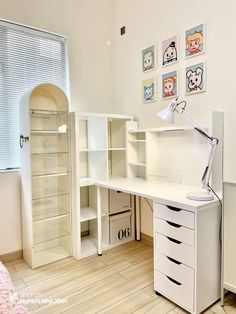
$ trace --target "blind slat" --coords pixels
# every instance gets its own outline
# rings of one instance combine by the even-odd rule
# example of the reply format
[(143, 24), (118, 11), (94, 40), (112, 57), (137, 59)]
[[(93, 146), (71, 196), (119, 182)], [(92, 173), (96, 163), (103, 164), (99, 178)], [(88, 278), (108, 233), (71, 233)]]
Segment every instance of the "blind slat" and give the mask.
[(15, 168), (19, 168), (20, 164), (19, 139), (19, 105), (20, 99), (25, 92), (42, 83), (51, 83), (58, 86), (67, 94), (68, 88), (67, 83), (68, 81), (66, 55), (66, 42), (65, 38), (22, 26), (16, 26), (11, 23), (0, 23), (0, 169)]

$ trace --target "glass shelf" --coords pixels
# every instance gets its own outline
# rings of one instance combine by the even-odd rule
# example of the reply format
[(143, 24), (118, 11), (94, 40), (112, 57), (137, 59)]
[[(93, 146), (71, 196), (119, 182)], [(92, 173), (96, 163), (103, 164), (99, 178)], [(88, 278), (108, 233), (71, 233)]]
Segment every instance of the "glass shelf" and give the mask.
[(48, 192), (43, 194), (45, 195), (40, 195), (40, 192), (37, 192), (39, 193), (35, 195), (32, 199), (33, 201), (36, 200), (44, 199), (54, 197), (66, 195), (69, 195), (69, 192), (62, 190), (55, 191), (51, 190), (52, 191), (46, 191)]
[[(54, 262), (67, 257), (70, 256), (69, 245), (68, 245), (64, 247), (61, 245), (60, 244), (51, 246), (48, 248), (44, 248), (43, 250), (40, 246), (42, 245), (40, 243), (39, 245), (35, 245), (33, 249), (34, 255), (34, 267), (37, 267)], [(69, 239), (68, 241), (65, 241), (67, 239), (63, 238), (62, 238), (60, 242), (64, 241), (69, 243)], [(39, 249), (37, 248), (40, 247)]]
[(67, 131), (63, 132), (58, 131), (54, 130), (32, 130), (30, 131), (31, 135), (49, 135), (47, 134), (55, 135), (66, 134), (70, 134)]
[(48, 110), (35, 109), (30, 109), (29, 113), (32, 115), (52, 115), (67, 114), (68, 116), (68, 111), (51, 110), (50, 109)]
[(54, 209), (50, 209), (50, 211), (43, 210), (35, 212), (33, 212), (33, 221), (37, 221), (44, 220), (57, 217), (61, 217), (66, 216), (70, 214), (70, 212), (64, 209), (60, 208), (56, 208)]
[(65, 216), (53, 218), (46, 220), (42, 220), (33, 222), (33, 241), (34, 245), (53, 240), (69, 236), (70, 232), (70, 219), (68, 214), (67, 216)]
[(49, 197), (45, 199), (41, 199), (35, 200), (32, 202), (33, 212), (33, 221), (37, 221), (50, 218), (57, 217), (70, 214), (70, 199), (69, 194), (62, 194), (62, 195), (51, 197)]
[(37, 134), (33, 134), (33, 140), (31, 140), (31, 154), (33, 155), (48, 154), (52, 154), (65, 152), (69, 152), (69, 138), (68, 133), (60, 133), (55, 134), (49, 133), (44, 133), (42, 137), (38, 132)]
[(42, 233), (36, 233), (34, 230), (34, 245), (35, 245), (49, 241), (53, 240), (58, 239), (69, 236), (71, 234), (67, 231), (62, 228), (53, 227), (55, 228), (51, 228), (51, 230), (47, 232), (43, 231)]
[(68, 112), (57, 111), (43, 110), (31, 110), (30, 113), (30, 121), (31, 133), (36, 132), (43, 132), (41, 131), (50, 132), (63, 132), (63, 133), (68, 131)]
[(62, 169), (53, 170), (49, 171), (51, 170), (44, 171), (46, 170), (38, 170), (32, 171), (32, 177), (44, 177), (57, 176), (61, 176), (68, 175), (69, 173), (69, 171), (64, 171), (67, 169), (60, 168)]
[(63, 151), (59, 152), (46, 152), (38, 153), (34, 153), (30, 154), (33, 156), (40, 155), (57, 155), (57, 156), (61, 154), (67, 154), (68, 156), (69, 152), (67, 151)]

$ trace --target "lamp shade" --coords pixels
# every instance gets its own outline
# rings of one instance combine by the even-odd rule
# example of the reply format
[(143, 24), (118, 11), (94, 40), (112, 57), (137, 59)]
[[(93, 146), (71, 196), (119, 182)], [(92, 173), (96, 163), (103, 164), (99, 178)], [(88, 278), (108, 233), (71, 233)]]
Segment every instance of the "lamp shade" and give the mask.
[(175, 123), (174, 115), (174, 111), (172, 107), (169, 106), (157, 113), (155, 114), (159, 117), (165, 121), (169, 123)]

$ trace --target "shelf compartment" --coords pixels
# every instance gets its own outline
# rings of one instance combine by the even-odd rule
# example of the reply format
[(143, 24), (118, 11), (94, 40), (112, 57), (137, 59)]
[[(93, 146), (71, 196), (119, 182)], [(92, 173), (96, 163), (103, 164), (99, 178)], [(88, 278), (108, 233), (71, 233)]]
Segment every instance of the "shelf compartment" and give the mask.
[(51, 111), (35, 110), (31, 110), (30, 113), (30, 124), (31, 132), (35, 132), (40, 131), (38, 132), (47, 131), (64, 132), (68, 131), (68, 112)]
[(68, 216), (65, 216), (53, 218), (46, 220), (37, 221), (33, 222), (33, 241), (34, 245), (54, 240), (63, 238), (64, 237), (68, 237), (70, 234), (70, 216), (66, 215)]
[(80, 150), (97, 150), (102, 149), (102, 150), (107, 148), (107, 141), (106, 128), (107, 118), (102, 117), (96, 117), (94, 118), (89, 118), (84, 120), (80, 120), (79, 123), (80, 145)]
[(32, 155), (31, 163), (32, 175), (33, 176), (54, 175), (61, 175), (65, 174), (69, 172), (69, 154), (65, 153), (66, 154), (45, 154), (39, 155), (41, 154)]
[(92, 236), (89, 235), (81, 238), (81, 253), (82, 257), (85, 257), (96, 254), (97, 252), (97, 239)]
[(49, 219), (54, 217), (58, 217), (70, 214), (70, 199), (69, 194), (65, 195), (62, 195), (54, 197), (48, 197), (50, 198), (36, 200), (32, 202), (33, 214), (33, 221), (37, 221), (45, 219)]
[(31, 153), (32, 155), (41, 154), (49, 154), (54, 153), (68, 152), (69, 154), (69, 137), (67, 133), (58, 133), (53, 134), (45, 133), (44, 136), (38, 136), (41, 134), (32, 134), (31, 139)]
[(61, 195), (68, 194), (70, 190), (70, 177), (67, 173), (67, 175), (60, 176), (32, 177), (32, 198), (33, 200), (52, 197)]
[(126, 121), (122, 119), (108, 119), (107, 128), (108, 126), (108, 148), (111, 149), (126, 147)]
[(113, 150), (112, 148), (112, 150), (108, 152), (108, 173), (109, 177), (126, 177), (126, 150)]
[(97, 178), (102, 179), (106, 179), (107, 177), (107, 152), (106, 150), (104, 151), (99, 151), (81, 152), (79, 156), (80, 164), (80, 178), (93, 178), (95, 181)]
[(146, 179), (147, 175), (146, 174), (146, 168), (145, 164), (135, 164), (129, 163), (128, 165), (128, 169), (129, 177), (137, 178), (141, 178)]
[[(80, 222), (83, 222), (95, 219), (97, 218), (97, 209), (90, 207), (83, 207), (85, 208), (81, 208), (80, 217)], [(104, 212), (102, 212), (102, 216), (106, 216), (106, 213)]]
[[(91, 218), (94, 213), (95, 215), (94, 219), (95, 217), (96, 219), (97, 205), (97, 194), (96, 187), (94, 186), (83, 186), (85, 187), (80, 187), (80, 202), (81, 216), (82, 220), (80, 221), (85, 221), (84, 218), (87, 217), (91, 216)], [(86, 209), (88, 209), (88, 213), (86, 215)], [(88, 220), (90, 219), (85, 219)]]
[(145, 131), (133, 130), (129, 130), (128, 132), (129, 140), (145, 140), (146, 138), (146, 133)]

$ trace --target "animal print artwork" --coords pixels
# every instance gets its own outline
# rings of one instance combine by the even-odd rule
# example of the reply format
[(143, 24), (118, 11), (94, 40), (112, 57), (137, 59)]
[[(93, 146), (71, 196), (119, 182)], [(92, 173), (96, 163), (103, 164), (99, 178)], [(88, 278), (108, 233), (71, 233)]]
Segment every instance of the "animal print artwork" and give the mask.
[(205, 91), (205, 65), (204, 63), (200, 63), (198, 64), (192, 65), (186, 68), (186, 90), (186, 94), (191, 94)]
[(175, 63), (178, 61), (178, 40), (177, 36), (175, 36), (163, 41), (162, 42), (162, 65), (164, 66)]
[(156, 59), (155, 45), (153, 45), (147, 48), (142, 51), (142, 68), (143, 72), (148, 72), (146, 71), (154, 70), (156, 66), (156, 62), (155, 57)]
[(152, 102), (156, 100), (156, 89), (155, 78), (149, 78), (151, 79), (144, 80), (143, 83), (143, 102), (146, 103)]

